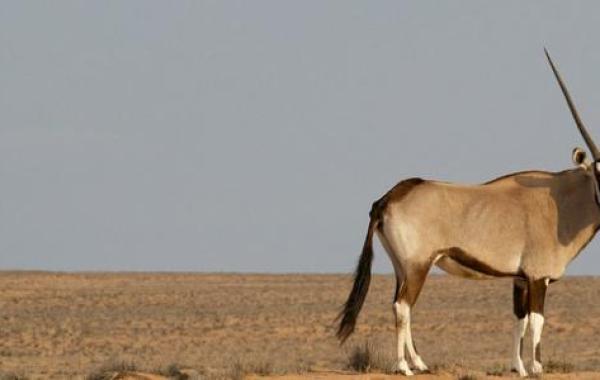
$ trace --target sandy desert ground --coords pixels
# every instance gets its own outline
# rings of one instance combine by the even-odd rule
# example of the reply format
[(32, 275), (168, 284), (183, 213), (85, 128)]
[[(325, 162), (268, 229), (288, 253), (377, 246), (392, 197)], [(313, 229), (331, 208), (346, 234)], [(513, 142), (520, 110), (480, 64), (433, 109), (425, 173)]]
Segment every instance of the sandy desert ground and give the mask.
[[(349, 356), (368, 342), (384, 364), (393, 356), (394, 326), (391, 302), (395, 283), (391, 276), (375, 276), (355, 335), (341, 348), (335, 338), (333, 321), (351, 285), (350, 275), (255, 275), (225, 274), (92, 273), (0, 272), (0, 378), (16, 375), (32, 379), (45, 378), (63, 379), (78, 378), (100, 373), (102, 369), (120, 368), (174, 375), (173, 369), (188, 369), (201, 378), (257, 377), (252, 372), (281, 379), (375, 379), (402, 378), (376, 373), (359, 375), (349, 367)], [(415, 377), (422, 379), (463, 379), (512, 377), (505, 371), (509, 362), (513, 320), (511, 302), (512, 286), (510, 280), (468, 281), (440, 275), (430, 277), (413, 315), (413, 335), (424, 359), (435, 370), (434, 374)], [(549, 379), (600, 379), (600, 278), (572, 277), (551, 285), (547, 302), (546, 324), (543, 334), (543, 352), (547, 367), (557, 373), (544, 376)]]

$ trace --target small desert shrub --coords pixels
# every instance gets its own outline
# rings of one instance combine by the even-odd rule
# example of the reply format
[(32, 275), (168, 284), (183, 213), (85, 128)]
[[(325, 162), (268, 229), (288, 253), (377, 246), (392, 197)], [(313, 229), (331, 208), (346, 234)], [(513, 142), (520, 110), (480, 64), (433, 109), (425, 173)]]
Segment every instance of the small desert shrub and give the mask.
[(459, 358), (450, 361), (446, 361), (436, 362), (432, 363), (429, 367), (429, 373), (436, 375), (442, 375), (440, 374), (449, 375), (460, 376), (468, 374), (475, 375), (477, 374), (470, 373), (468, 367), (465, 366)]
[(384, 352), (368, 341), (362, 345), (358, 345), (353, 347), (348, 357), (347, 367), (358, 372), (363, 372), (380, 371), (386, 373), (393, 373), (395, 370), (395, 363), (392, 357)]
[(445, 362), (441, 362), (443, 363), (434, 363), (429, 366), (429, 371), (431, 374), (438, 375), (441, 373), (446, 372), (451, 372), (452, 367), (447, 363)]
[(188, 374), (182, 372), (180, 367), (177, 363), (173, 363), (163, 368), (159, 368), (153, 371), (152, 372), (157, 374), (168, 378), (172, 380), (188, 380), (191, 378)]
[(457, 380), (478, 380), (480, 379), (478, 375), (473, 373), (465, 373), (467, 374), (462, 374), (457, 377)]
[(545, 363), (544, 368), (544, 372), (549, 373), (568, 373), (573, 372), (574, 368), (573, 364), (565, 361), (550, 359)]
[[(197, 377), (184, 372), (178, 364), (172, 363), (165, 367), (161, 367), (153, 369), (141, 368), (131, 361), (127, 361), (112, 359), (87, 376), (85, 380), (105, 380), (112, 379), (116, 373), (139, 372), (146, 372), (164, 376), (171, 380), (192, 380)], [(194, 373), (198, 371), (190, 371)]]
[(228, 378), (232, 378), (236, 380), (242, 379), (249, 374), (254, 374), (263, 376), (274, 375), (280, 376), (288, 374), (304, 374), (310, 372), (312, 368), (312, 363), (304, 359), (300, 359), (295, 362), (290, 362), (278, 363), (274, 365), (272, 359), (265, 359), (259, 356), (252, 355), (233, 360), (233, 364), (230, 369)]
[(270, 361), (258, 358), (246, 358), (243, 360), (239, 359), (235, 361), (231, 368), (230, 375), (232, 379), (237, 380), (241, 380), (248, 374), (253, 374), (265, 376), (273, 373), (273, 366)]
[(25, 376), (21, 374), (18, 374), (14, 372), (6, 372), (0, 371), (0, 380), (25, 380), (29, 379)]
[(500, 364), (495, 364), (492, 368), (487, 371), (486, 374), (489, 376), (502, 376), (508, 371), (506, 367)]
[(121, 360), (117, 360), (113, 359), (99, 367), (98, 369), (89, 374), (84, 378), (87, 380), (108, 380), (113, 377), (114, 373), (125, 372), (132, 372), (138, 369), (135, 363)]
[(293, 370), (294, 373), (299, 374), (303, 374), (307, 373), (311, 371), (312, 367), (311, 363), (300, 360), (296, 365), (294, 369)]

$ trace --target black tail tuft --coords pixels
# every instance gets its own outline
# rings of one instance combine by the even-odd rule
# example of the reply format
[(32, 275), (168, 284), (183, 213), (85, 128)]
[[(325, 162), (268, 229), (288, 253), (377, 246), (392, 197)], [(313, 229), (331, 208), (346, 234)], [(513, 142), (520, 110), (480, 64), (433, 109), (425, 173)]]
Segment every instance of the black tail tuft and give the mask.
[(341, 320), (336, 334), (342, 345), (349, 336), (353, 333), (358, 316), (366, 297), (370, 283), (371, 277), (371, 268), (373, 256), (372, 240), (373, 236), (373, 232), (378, 220), (377, 215), (371, 215), (371, 219), (369, 225), (361, 256), (360, 256), (357, 267), (354, 274), (354, 284), (349, 296), (336, 320)]

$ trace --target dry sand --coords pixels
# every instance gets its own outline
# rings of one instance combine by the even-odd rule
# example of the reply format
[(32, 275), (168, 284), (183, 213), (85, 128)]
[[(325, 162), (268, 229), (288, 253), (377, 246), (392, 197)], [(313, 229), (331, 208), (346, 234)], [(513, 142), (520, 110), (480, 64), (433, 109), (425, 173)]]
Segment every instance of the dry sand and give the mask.
[[(299, 379), (295, 372), (310, 371), (301, 378), (330, 379), (391, 379), (390, 375), (372, 374), (353, 377), (347, 370), (348, 355), (353, 346), (369, 341), (387, 355), (393, 355), (394, 326), (391, 302), (395, 284), (392, 276), (375, 276), (356, 334), (341, 348), (335, 339), (333, 320), (351, 285), (350, 276), (327, 275), (156, 274), (152, 273), (82, 274), (0, 272), (0, 372), (21, 374), (33, 378), (80, 378), (107, 364), (124, 361), (148, 371), (174, 363), (197, 371), (205, 377), (231, 377), (242, 367), (253, 366), (263, 373), (289, 373), (282, 379)], [(431, 276), (413, 314), (413, 336), (426, 363), (439, 368), (437, 376), (425, 375), (414, 379), (457, 378), (462, 372), (483, 375), (488, 372), (502, 372), (509, 362), (513, 321), (511, 300), (512, 284), (509, 280), (469, 281), (443, 276)], [(543, 341), (543, 359), (571, 367), (568, 375), (548, 375), (545, 379), (600, 379), (600, 278), (576, 277), (565, 279), (550, 286)]]
[[(428, 374), (416, 375), (410, 378), (400, 375), (389, 375), (377, 373), (361, 374), (346, 374), (322, 372), (318, 372), (307, 375), (293, 375), (266, 377), (250, 377), (250, 379), (305, 380), (309, 378), (313, 380), (408, 380), (455, 380), (462, 376), (456, 373), (449, 373), (434, 375)], [(595, 380), (599, 379), (599, 374), (592, 372), (576, 372), (578, 373), (560, 374), (545, 374), (542, 379), (549, 380), (567, 380), (571, 379), (578, 380)], [(488, 379), (492, 380), (513, 379), (518, 379), (517, 375), (495, 376), (489, 376), (484, 373), (479, 373), (475, 371), (465, 371), (465, 375), (470, 374), (477, 379)]]

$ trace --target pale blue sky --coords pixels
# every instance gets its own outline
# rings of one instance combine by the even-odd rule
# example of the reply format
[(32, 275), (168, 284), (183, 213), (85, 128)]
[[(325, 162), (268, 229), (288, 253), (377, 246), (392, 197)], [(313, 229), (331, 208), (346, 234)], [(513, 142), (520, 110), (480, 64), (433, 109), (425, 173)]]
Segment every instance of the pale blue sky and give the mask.
[[(41, 2), (5, 1), (0, 4), (0, 268), (71, 270), (164, 270), (294, 272), (351, 272), (363, 242), (370, 204), (400, 179), (411, 176), (480, 183), (511, 171), (530, 169), (560, 170), (571, 166), (570, 149), (583, 144), (543, 55), (544, 44), (550, 49), (592, 133), (600, 140), (600, 6), (599, 2), (520, 1), (271, 1), (63, 1)], [(596, 241), (569, 268), (571, 274), (600, 274), (600, 246)], [(383, 272), (391, 269), (383, 250), (377, 249), (376, 269)]]

